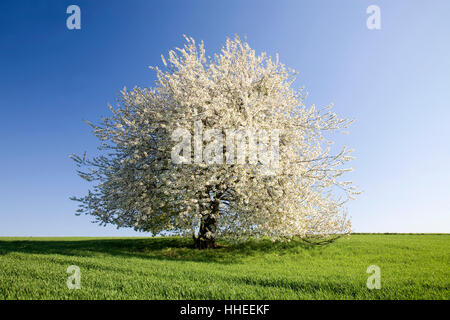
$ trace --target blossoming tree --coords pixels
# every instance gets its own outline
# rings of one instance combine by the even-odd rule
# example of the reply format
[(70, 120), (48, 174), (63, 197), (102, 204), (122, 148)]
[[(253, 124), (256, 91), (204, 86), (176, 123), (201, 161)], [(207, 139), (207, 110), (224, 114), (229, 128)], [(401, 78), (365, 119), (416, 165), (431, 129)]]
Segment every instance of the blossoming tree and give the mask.
[[(196, 248), (215, 248), (217, 236), (238, 239), (263, 236), (281, 240), (299, 238), (315, 243), (325, 243), (350, 232), (350, 223), (345, 214), (345, 202), (358, 193), (351, 181), (341, 181), (341, 176), (350, 169), (344, 166), (351, 158), (350, 151), (345, 148), (333, 154), (325, 133), (339, 131), (347, 127), (351, 121), (337, 117), (330, 105), (322, 110), (305, 106), (305, 94), (292, 88), (294, 73), (278, 61), (278, 55), (274, 61), (265, 54), (256, 55), (246, 42), (237, 37), (227, 40), (220, 53), (210, 57), (206, 57), (203, 43), (197, 45), (193, 38), (187, 38), (183, 48), (170, 51), (167, 63), (163, 56), (164, 69), (156, 68), (157, 80), (155, 88), (122, 90), (117, 108), (110, 107), (112, 115), (97, 125), (90, 123), (96, 136), (101, 140), (101, 154), (91, 159), (74, 155), (72, 157), (80, 168), (78, 174), (92, 183), (92, 188), (86, 196), (73, 199), (81, 202), (78, 212), (93, 215), (100, 224), (110, 224), (158, 234), (170, 233), (193, 237)], [(233, 162), (233, 152), (237, 158), (255, 160), (254, 154), (263, 144), (263, 139), (256, 138), (256, 148), (233, 148), (234, 144), (215, 143), (211, 150), (211, 135), (205, 134), (211, 129), (221, 138), (227, 128), (245, 132), (244, 141), (250, 142), (249, 128), (266, 132), (276, 132), (276, 168), (268, 174), (261, 160)], [(175, 146), (181, 142), (177, 138), (194, 145), (192, 149), (185, 144), (183, 161), (174, 161)], [(206, 153), (214, 153), (214, 161), (205, 161)], [(180, 127), (185, 131), (185, 136), (173, 136)]]

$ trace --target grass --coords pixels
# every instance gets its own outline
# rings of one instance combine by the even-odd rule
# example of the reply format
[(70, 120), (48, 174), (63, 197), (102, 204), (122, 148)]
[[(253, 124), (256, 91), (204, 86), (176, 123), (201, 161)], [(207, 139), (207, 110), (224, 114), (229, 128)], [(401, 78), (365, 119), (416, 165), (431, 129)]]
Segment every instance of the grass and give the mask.
[[(450, 235), (373, 235), (356, 234), (324, 247), (311, 247), (300, 242), (280, 243), (265, 240), (253, 241), (238, 245), (227, 245), (221, 249), (200, 251), (190, 248), (192, 239), (168, 238), (0, 238), (0, 299), (326, 299), (450, 299)], [(78, 265), (81, 270), (81, 290), (69, 290), (65, 284), (69, 275), (65, 272), (70, 265)], [(365, 272), (369, 265), (378, 265), (381, 269), (381, 289), (369, 290), (365, 284), (370, 275)]]

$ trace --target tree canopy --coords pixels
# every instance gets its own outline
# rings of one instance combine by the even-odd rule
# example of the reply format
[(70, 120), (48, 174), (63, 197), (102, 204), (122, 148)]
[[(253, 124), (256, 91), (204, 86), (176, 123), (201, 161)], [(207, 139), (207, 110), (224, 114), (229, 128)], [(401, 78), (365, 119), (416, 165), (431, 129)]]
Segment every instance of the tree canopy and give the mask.
[(92, 188), (86, 196), (73, 198), (81, 203), (78, 212), (93, 215), (100, 224), (113, 224), (119, 227), (130, 227), (156, 235), (167, 232), (193, 237), (197, 248), (215, 248), (215, 240), (221, 236), (236, 239), (265, 236), (274, 239), (287, 240), (296, 237), (319, 244), (350, 232), (350, 222), (346, 215), (345, 202), (359, 192), (351, 182), (340, 179), (344, 173), (352, 169), (345, 166), (352, 158), (347, 147), (332, 153), (328, 132), (336, 132), (348, 127), (351, 121), (338, 117), (332, 110), (331, 105), (319, 110), (314, 105), (306, 107), (304, 90), (294, 90), (295, 73), (279, 62), (278, 55), (274, 61), (264, 53), (257, 55), (246, 42), (237, 37), (227, 40), (220, 52), (210, 57), (206, 56), (203, 41), (199, 44), (187, 36), (185, 46), (169, 52), (167, 60), (162, 56), (164, 68), (155, 67), (157, 78), (155, 88), (137, 88), (121, 91), (118, 106), (109, 106), (112, 113), (99, 124), (89, 123), (100, 142), (100, 154), (90, 159), (85, 156), (72, 156), (79, 166), (78, 175), (92, 183)]

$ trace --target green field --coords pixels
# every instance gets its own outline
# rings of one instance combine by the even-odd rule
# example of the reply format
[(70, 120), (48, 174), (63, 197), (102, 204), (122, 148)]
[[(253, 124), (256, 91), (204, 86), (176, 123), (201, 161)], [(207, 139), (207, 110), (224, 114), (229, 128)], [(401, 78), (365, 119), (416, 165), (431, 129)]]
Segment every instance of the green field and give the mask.
[[(200, 251), (190, 248), (192, 239), (168, 238), (0, 238), (0, 299), (326, 299), (450, 299), (450, 235), (372, 235), (356, 234), (324, 247), (311, 247), (300, 242), (280, 243), (263, 240), (236, 245), (226, 244), (221, 249)], [(69, 274), (65, 272), (69, 265), (77, 265), (81, 270), (81, 290), (68, 290), (66, 283)], [(365, 272), (369, 265), (378, 265), (381, 269), (381, 289), (369, 290), (365, 284), (370, 275)]]

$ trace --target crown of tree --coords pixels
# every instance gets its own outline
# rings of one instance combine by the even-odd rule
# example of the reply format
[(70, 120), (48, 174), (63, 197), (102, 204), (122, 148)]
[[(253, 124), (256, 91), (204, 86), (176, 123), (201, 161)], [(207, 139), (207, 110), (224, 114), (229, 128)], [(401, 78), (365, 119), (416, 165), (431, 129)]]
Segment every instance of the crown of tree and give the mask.
[[(78, 170), (79, 175), (94, 185), (85, 197), (72, 199), (80, 201), (79, 213), (91, 214), (101, 224), (113, 224), (119, 227), (130, 227), (156, 235), (167, 233), (193, 236), (197, 248), (213, 248), (217, 238), (243, 239), (262, 236), (283, 240), (299, 238), (316, 243), (325, 243), (350, 232), (350, 223), (345, 214), (345, 202), (358, 193), (351, 181), (341, 181), (341, 176), (350, 169), (344, 166), (351, 158), (349, 149), (345, 148), (332, 155), (327, 132), (335, 132), (348, 127), (351, 121), (339, 118), (328, 106), (321, 110), (304, 105), (306, 94), (291, 87), (296, 74), (278, 61), (278, 54), (275, 61), (264, 53), (256, 55), (246, 42), (237, 37), (227, 40), (220, 53), (210, 57), (206, 57), (203, 42), (197, 45), (193, 38), (186, 38), (186, 45), (170, 52), (162, 70), (156, 67), (157, 79), (155, 88), (122, 89), (118, 105), (110, 108), (112, 115), (97, 125), (90, 123), (96, 136), (101, 140), (101, 154), (91, 159), (72, 155), (78, 166), (88, 168)], [(271, 174), (267, 174), (261, 161), (230, 163), (224, 160), (220, 163), (174, 163), (171, 156), (174, 146), (173, 132), (180, 128), (188, 129), (190, 136), (195, 137), (194, 123), (200, 124), (203, 131), (232, 129), (245, 131), (251, 128), (268, 132), (277, 131), (277, 170)], [(200, 143), (202, 151), (210, 142), (206, 137), (197, 137), (191, 143)], [(230, 147), (223, 143), (223, 158)], [(247, 158), (252, 157), (252, 149), (247, 149)]]

